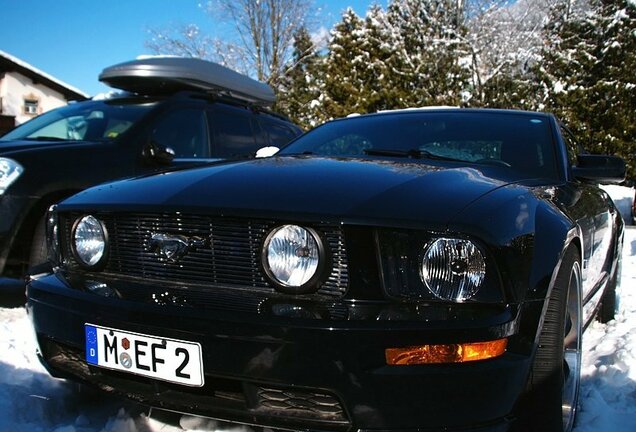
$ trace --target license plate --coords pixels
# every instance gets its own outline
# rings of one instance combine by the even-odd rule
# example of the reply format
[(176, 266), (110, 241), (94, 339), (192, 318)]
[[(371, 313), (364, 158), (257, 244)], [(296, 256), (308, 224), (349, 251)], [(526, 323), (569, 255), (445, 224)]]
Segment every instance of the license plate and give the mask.
[(86, 359), (88, 363), (96, 366), (135, 374), (184, 385), (200, 387), (204, 385), (202, 354), (201, 346), (197, 343), (142, 334), (108, 328), (86, 323), (85, 327), (86, 343)]

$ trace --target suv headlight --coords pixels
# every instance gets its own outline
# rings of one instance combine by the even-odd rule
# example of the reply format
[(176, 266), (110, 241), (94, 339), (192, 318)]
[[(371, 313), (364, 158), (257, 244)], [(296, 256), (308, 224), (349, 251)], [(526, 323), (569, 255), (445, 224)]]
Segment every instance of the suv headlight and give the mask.
[(421, 276), (422, 280), (431, 293), (439, 299), (457, 302), (463, 302), (475, 296), (485, 279), (486, 265), (484, 258), (480, 250), (470, 240), (450, 238), (438, 238), (426, 247), (421, 264)]
[(103, 260), (106, 255), (107, 249), (107, 241), (106, 230), (102, 223), (93, 216), (89, 215), (83, 217), (76, 222), (72, 232), (72, 243), (74, 255), (80, 264), (86, 267), (93, 268), (98, 266)]
[(2, 195), (11, 184), (20, 176), (23, 171), (23, 167), (17, 162), (13, 160), (8, 158), (4, 158), (0, 157), (0, 195)]

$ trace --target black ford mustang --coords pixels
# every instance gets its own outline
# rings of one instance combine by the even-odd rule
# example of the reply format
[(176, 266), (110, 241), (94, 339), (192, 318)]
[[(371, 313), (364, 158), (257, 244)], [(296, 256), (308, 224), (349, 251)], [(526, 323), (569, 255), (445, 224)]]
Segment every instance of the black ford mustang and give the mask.
[(610, 199), (594, 182), (620, 182), (626, 169), (620, 158), (585, 154), (554, 116), (532, 112), (442, 109), (389, 112), (332, 121), (302, 136), (274, 157), (178, 171), (94, 187), (60, 203), (47, 217), (52, 272), (33, 276), (28, 286), (28, 309), (36, 331), (42, 360), (52, 375), (82, 381), (154, 406), (239, 422), (285, 429), (358, 431), (513, 430), (565, 431), (572, 429), (578, 396), (582, 331), (596, 314), (605, 322), (613, 317), (623, 231), (622, 221)]

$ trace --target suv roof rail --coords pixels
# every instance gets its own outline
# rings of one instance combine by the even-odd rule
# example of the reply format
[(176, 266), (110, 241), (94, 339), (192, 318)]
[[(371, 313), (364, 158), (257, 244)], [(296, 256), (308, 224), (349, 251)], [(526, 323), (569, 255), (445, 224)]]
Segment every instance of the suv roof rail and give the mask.
[(183, 90), (174, 94), (173, 97), (180, 98), (189, 98), (210, 100), (216, 102), (221, 102), (230, 105), (242, 107), (249, 109), (256, 112), (267, 114), (287, 122), (292, 122), (289, 118), (268, 108), (258, 104), (251, 103), (248, 101), (242, 99), (238, 99), (221, 91), (204, 91)]

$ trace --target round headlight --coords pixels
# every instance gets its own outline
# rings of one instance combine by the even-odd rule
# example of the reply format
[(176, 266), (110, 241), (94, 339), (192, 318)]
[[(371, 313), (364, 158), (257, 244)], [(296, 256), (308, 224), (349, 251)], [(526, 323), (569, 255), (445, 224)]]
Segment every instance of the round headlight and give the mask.
[(470, 240), (441, 238), (431, 243), (425, 250), (421, 265), (421, 278), (425, 285), (435, 297), (449, 301), (462, 302), (471, 298), (476, 294), (484, 281), (486, 268), (485, 260), (480, 250)]
[(103, 257), (106, 251), (106, 238), (105, 229), (101, 222), (94, 217), (89, 215), (81, 218), (77, 223), (74, 229), (72, 238), (75, 254), (80, 263), (86, 266), (92, 267), (98, 264)]
[(321, 263), (321, 245), (318, 235), (311, 230), (295, 225), (284, 225), (273, 230), (266, 239), (264, 246), (264, 268), (271, 279), (285, 291), (296, 293), (306, 292), (313, 287), (309, 286), (318, 274)]

